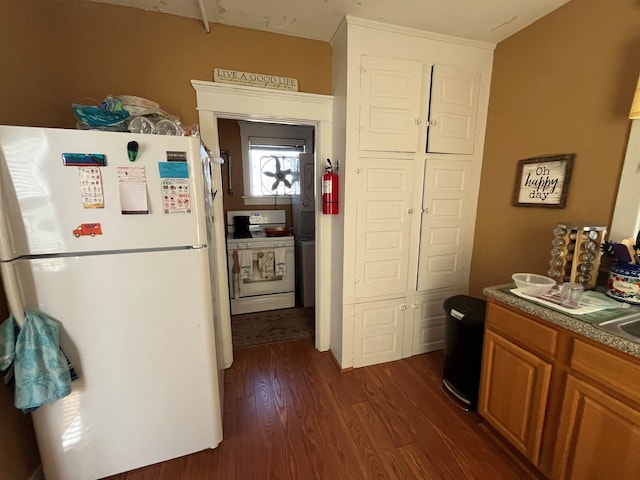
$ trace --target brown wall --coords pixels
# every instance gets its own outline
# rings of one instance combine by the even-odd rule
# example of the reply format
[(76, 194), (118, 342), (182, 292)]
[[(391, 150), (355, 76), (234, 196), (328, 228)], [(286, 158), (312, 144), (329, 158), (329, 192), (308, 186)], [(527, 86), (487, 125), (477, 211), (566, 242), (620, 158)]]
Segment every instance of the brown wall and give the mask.
[[(471, 294), (480, 295), (483, 287), (510, 282), (512, 273), (520, 271), (546, 274), (553, 228), (559, 221), (592, 222), (596, 225), (608, 225), (611, 219), (630, 126), (628, 115), (640, 68), (640, 2), (636, 0), (573, 0), (564, 6), (498, 45), (495, 54), (471, 273)], [(576, 153), (565, 209), (512, 207), (512, 198), (518, 160), (553, 153)]]
[[(210, 34), (206, 33), (200, 21), (140, 10), (78, 0), (0, 0), (0, 124), (74, 128), (76, 121), (70, 108), (73, 102), (97, 106), (108, 94), (124, 94), (141, 96), (158, 102), (164, 110), (179, 116), (186, 125), (197, 123), (196, 99), (190, 80), (212, 80), (215, 67), (298, 78), (300, 92), (331, 94), (331, 50), (328, 43), (214, 24)], [(22, 480), (28, 478), (39, 463), (30, 417), (23, 415), (13, 407), (10, 393), (3, 390), (0, 394), (0, 479)], [(0, 322), (7, 316), (3, 297), (0, 306)]]
[(192, 79), (212, 81), (214, 68), (224, 68), (297, 78), (301, 92), (331, 94), (331, 50), (328, 43), (215, 24), (208, 35), (200, 21), (136, 9), (78, 0), (1, 0), (0, 5), (0, 59), (4, 68), (0, 80), (0, 124), (66, 127), (72, 127), (76, 124), (70, 108), (73, 102), (97, 106), (108, 94), (125, 94), (141, 96), (158, 102), (164, 110), (179, 116), (185, 124), (197, 123), (195, 93), (190, 83)]

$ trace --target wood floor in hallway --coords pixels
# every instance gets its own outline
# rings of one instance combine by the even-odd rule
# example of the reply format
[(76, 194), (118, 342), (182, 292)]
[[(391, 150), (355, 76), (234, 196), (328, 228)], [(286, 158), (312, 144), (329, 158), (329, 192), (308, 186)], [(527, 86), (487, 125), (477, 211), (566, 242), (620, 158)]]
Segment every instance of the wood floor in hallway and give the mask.
[(233, 367), (225, 372), (224, 439), (220, 447), (110, 477), (111, 480), (317, 479), (397, 479), (488, 480), (537, 478), (533, 473), (506, 452), (494, 439), (475, 413), (463, 411), (446, 396), (441, 387), (442, 351), (434, 352), (394, 362), (339, 373), (330, 353), (316, 351), (310, 339), (235, 350)]

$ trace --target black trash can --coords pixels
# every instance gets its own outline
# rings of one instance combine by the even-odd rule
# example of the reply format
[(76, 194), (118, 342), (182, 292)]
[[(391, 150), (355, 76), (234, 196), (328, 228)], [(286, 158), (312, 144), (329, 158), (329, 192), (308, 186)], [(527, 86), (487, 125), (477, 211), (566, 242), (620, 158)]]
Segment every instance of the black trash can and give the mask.
[(486, 301), (484, 300), (464, 295), (456, 295), (445, 300), (443, 306), (446, 313), (445, 324), (443, 383), (445, 388), (462, 403), (465, 408), (473, 409), (477, 407), (483, 343)]

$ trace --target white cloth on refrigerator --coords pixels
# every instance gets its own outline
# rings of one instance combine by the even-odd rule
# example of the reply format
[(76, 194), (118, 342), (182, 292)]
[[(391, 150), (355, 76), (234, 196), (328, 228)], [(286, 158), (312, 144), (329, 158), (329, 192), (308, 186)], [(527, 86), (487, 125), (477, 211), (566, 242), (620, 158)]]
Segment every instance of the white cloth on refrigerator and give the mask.
[(254, 250), (243, 249), (245, 250), (238, 250), (238, 254), (240, 271), (240, 278), (251, 278), (253, 275), (253, 262)]
[(275, 248), (274, 251), (275, 274), (279, 276), (285, 276), (287, 269), (286, 260), (287, 248)]
[(271, 279), (275, 277), (275, 266), (274, 259), (275, 255), (273, 250), (263, 250), (258, 252), (257, 256), (259, 261), (257, 261), (259, 274), (261, 279), (266, 280)]

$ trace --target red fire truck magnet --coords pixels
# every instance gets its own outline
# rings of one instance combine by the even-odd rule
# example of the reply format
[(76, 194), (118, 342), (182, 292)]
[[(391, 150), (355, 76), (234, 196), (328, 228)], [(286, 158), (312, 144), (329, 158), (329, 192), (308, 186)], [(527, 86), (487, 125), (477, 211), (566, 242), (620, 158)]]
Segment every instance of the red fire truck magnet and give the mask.
[(101, 224), (99, 223), (86, 223), (82, 224), (75, 229), (72, 232), (75, 237), (86, 236), (90, 236), (94, 237), (96, 235), (102, 235)]

